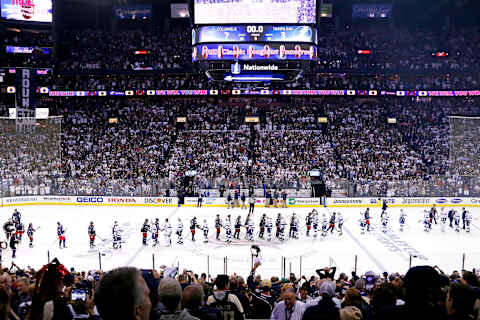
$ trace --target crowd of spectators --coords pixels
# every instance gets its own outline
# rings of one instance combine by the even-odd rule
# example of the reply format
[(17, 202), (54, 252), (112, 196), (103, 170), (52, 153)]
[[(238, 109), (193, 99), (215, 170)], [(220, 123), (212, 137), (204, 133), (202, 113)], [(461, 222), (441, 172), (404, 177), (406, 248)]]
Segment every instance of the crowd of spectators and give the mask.
[(333, 320), (431, 319), (446, 320), (480, 320), (480, 282), (478, 272), (463, 270), (461, 274), (455, 271), (449, 276), (437, 267), (423, 266), (412, 267), (404, 276), (398, 273), (385, 273), (379, 274), (369, 271), (360, 275), (353, 271), (350, 275), (343, 273), (337, 274), (337, 267), (319, 269), (311, 276), (291, 274), (287, 277), (265, 277), (257, 273), (262, 264), (256, 262), (248, 276), (220, 274), (213, 278), (204, 273), (200, 275), (190, 271), (179, 272), (176, 268), (163, 266), (158, 270), (141, 270), (131, 267), (122, 267), (106, 272), (101, 271), (77, 272), (73, 268), (69, 270), (56, 259), (39, 270), (21, 270), (14, 264), (10, 269), (4, 268), (0, 277), (0, 319), (36, 320), (71, 319), (111, 320), (124, 319), (147, 320), (151, 319), (212, 320), (226, 319), (239, 320), (245, 319), (298, 320), (320, 319)]
[[(152, 99), (121, 99), (79, 98), (65, 100), (51, 109), (51, 114), (63, 116), (61, 125), (49, 119), (39, 127), (36, 135), (27, 138), (16, 133), (14, 120), (2, 120), (2, 190), (15, 194), (36, 194), (40, 184), (45, 193), (106, 194), (118, 192), (125, 195), (156, 194), (162, 189), (179, 190), (187, 173), (194, 172), (194, 184), (200, 188), (238, 187), (308, 189), (310, 184), (309, 171), (319, 169), (330, 190), (340, 182), (355, 184), (354, 194), (363, 196), (376, 195), (394, 196), (445, 193), (468, 196), (480, 192), (473, 179), (466, 186), (461, 176), (480, 177), (480, 168), (476, 153), (470, 152), (477, 120), (453, 127), (449, 115), (473, 116), (480, 114), (476, 101), (457, 98), (427, 99), (336, 99), (274, 98), (254, 99)], [(245, 116), (259, 117), (259, 124), (245, 124)], [(177, 117), (186, 117), (186, 123), (176, 123)], [(325, 117), (328, 123), (317, 123), (317, 117)], [(396, 124), (387, 123), (387, 118), (396, 118)], [(25, 185), (30, 185), (33, 190), (25, 191)]]

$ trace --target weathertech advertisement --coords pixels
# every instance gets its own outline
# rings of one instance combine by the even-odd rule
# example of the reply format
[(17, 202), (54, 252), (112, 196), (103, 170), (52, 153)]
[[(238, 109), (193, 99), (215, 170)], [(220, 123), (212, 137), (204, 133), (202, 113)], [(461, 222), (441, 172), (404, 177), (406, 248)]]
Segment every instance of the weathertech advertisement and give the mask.
[(53, 18), (52, 11), (52, 0), (0, 0), (1, 6), (1, 18), (8, 20), (25, 21), (32, 22), (51, 23)]
[(279, 60), (315, 60), (317, 56), (317, 48), (313, 45), (289, 44), (280, 44), (276, 43), (266, 44), (257, 44), (239, 43), (237, 44), (210, 44), (194, 46), (192, 50), (192, 57), (193, 61), (208, 60)]

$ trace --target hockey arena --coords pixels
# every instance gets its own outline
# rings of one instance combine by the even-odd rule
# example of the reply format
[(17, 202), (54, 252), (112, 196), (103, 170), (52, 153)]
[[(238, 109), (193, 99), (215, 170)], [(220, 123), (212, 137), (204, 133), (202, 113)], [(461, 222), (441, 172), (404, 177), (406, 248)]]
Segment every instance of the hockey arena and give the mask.
[[(242, 275), (248, 273), (252, 263), (251, 248), (253, 244), (260, 246), (262, 263), (261, 275), (266, 277), (291, 273), (307, 275), (314, 273), (316, 269), (335, 266), (342, 272), (348, 273), (355, 271), (362, 274), (368, 271), (380, 272), (390, 272), (416, 265), (436, 265), (447, 272), (478, 267), (480, 251), (476, 244), (480, 236), (477, 213), (479, 209), (466, 203), (466, 209), (474, 216), (469, 233), (464, 230), (461, 220), (459, 232), (449, 226), (449, 219), (443, 224), (439, 213), (430, 231), (425, 232), (424, 211), (430, 211), (431, 206), (417, 204), (413, 206), (393, 205), (386, 210), (389, 218), (386, 230), (382, 228), (381, 205), (356, 205), (352, 208), (348, 205), (281, 208), (255, 208), (253, 241), (247, 240), (245, 220), (249, 209), (237, 208), (227, 209), (226, 205), (197, 207), (193, 204), (188, 207), (146, 207), (86, 205), (38, 206), (32, 205), (15, 207), (22, 213), (22, 220), (32, 222), (37, 228), (34, 237), (34, 250), (29, 248), (26, 234), (17, 252), (15, 264), (37, 268), (48, 262), (48, 256), (70, 261), (78, 268), (91, 270), (98, 269), (110, 269), (124, 265), (130, 265), (145, 269), (166, 265), (189, 269), (195, 267), (196, 272), (217, 274), (234, 270)], [(228, 244), (224, 227), (221, 228), (220, 239), (216, 240), (215, 218), (218, 213), (223, 221), (231, 214), (232, 230), (236, 219), (240, 214), (242, 224), (240, 238)], [(159, 231), (158, 245), (153, 246), (152, 232), (148, 232), (147, 245), (143, 246), (141, 229), (145, 218), (153, 225), (157, 217), (161, 229), (167, 218), (171, 225), (171, 246), (165, 232)], [(341, 213), (344, 219), (343, 232), (339, 234), (338, 226), (322, 235), (322, 217), (329, 221), (333, 212)], [(267, 231), (263, 239), (259, 239), (260, 221), (264, 213), (273, 220), (272, 241), (267, 241)], [(314, 209), (319, 213), (320, 220), (316, 237), (313, 226), (307, 238), (306, 216)], [(284, 241), (279, 240), (276, 236), (275, 220), (280, 212), (286, 222)], [(121, 248), (117, 250), (113, 248), (112, 229), (116, 220), (123, 234)], [(61, 222), (66, 232), (66, 249), (59, 248), (57, 234), (57, 221)], [(298, 218), (298, 239), (289, 238), (291, 216), (295, 213)], [(88, 226), (91, 220), (95, 224), (97, 235), (94, 249), (89, 246)], [(371, 213), (371, 228), (362, 232), (361, 221), (363, 217), (367, 206)], [(191, 237), (190, 222), (194, 216), (198, 222), (194, 243)], [(463, 211), (460, 204), (438, 207), (439, 211), (448, 211), (453, 208), (458, 212)], [(177, 228), (179, 219), (183, 222), (182, 244), (178, 244)], [(406, 213), (404, 231), (400, 231), (400, 209)], [(13, 207), (1, 207), (2, 216), (7, 216), (13, 212)], [(205, 219), (209, 228), (207, 243), (202, 231)], [(10, 250), (4, 250), (4, 260), (8, 266), (11, 260)], [(350, 199), (346, 198), (338, 202), (348, 203)], [(132, 219), (132, 211), (138, 218)]]

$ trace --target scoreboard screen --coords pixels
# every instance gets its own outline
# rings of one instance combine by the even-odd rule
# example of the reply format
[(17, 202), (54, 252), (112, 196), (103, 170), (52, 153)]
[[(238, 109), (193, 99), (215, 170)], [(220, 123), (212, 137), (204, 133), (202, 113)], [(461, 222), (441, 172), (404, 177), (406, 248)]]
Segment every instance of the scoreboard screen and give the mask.
[(52, 0), (0, 0), (1, 15), (2, 19), (11, 20), (32, 22), (51, 23), (53, 19), (52, 8)]
[(202, 26), (192, 30), (192, 44), (207, 43), (230, 42), (234, 43), (245, 42), (286, 42), (309, 43), (317, 43), (317, 30), (309, 26), (287, 25), (239, 25), (237, 26), (227, 25), (221, 26)]
[(194, 24), (243, 24), (254, 23), (277, 24), (316, 24), (316, 0), (194, 0)]
[(192, 50), (192, 61), (214, 61), (245, 60), (249, 61), (260, 60), (273, 60), (282, 61), (291, 60), (312, 61), (316, 60), (317, 54), (317, 47), (314, 45), (310, 45), (290, 43), (272, 43), (268, 44), (250, 43), (224, 43), (220, 44), (207, 44), (194, 46)]

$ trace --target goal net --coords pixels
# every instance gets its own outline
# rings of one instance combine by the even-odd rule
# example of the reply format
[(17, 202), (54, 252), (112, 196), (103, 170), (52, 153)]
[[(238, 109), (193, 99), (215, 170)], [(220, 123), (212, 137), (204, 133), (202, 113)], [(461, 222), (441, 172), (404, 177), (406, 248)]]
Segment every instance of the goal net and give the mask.
[(451, 169), (456, 175), (465, 176), (480, 176), (480, 146), (479, 142), (480, 132), (480, 117), (450, 116), (449, 121), (450, 132), (449, 139), (449, 157)]
[(38, 190), (41, 186), (46, 184), (48, 179), (53, 176), (59, 176), (62, 162), (61, 143), (62, 117), (49, 117), (46, 119), (24, 118), (18, 119), (13, 119), (6, 117), (0, 117), (0, 193), (4, 195), (20, 195), (38, 194)]

